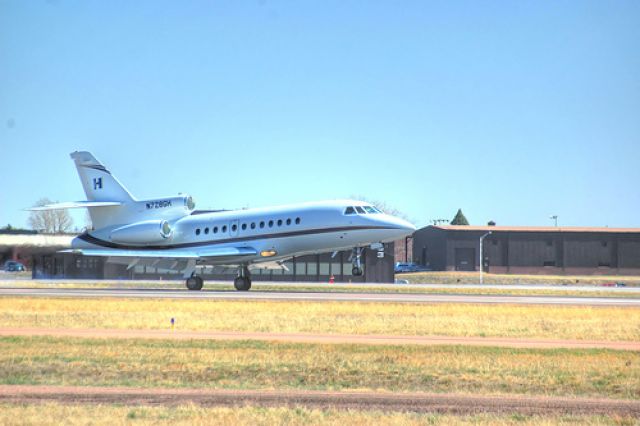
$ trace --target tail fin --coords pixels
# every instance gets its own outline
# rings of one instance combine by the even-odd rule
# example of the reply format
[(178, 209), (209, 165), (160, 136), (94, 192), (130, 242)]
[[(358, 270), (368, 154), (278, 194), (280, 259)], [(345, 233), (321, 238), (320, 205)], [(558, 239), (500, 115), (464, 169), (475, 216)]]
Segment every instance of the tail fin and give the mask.
[(127, 202), (135, 201), (133, 197), (128, 191), (90, 152), (82, 151), (77, 151), (69, 154), (74, 161), (81, 181), (88, 201), (114, 201), (126, 203)]

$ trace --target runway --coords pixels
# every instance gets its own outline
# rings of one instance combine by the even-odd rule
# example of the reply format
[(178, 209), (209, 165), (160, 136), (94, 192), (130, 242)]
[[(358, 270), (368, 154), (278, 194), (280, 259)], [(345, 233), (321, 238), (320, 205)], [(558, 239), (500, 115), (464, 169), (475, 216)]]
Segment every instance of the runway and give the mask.
[(79, 289), (57, 288), (46, 289), (40, 288), (1, 288), (0, 297), (14, 296), (41, 297), (107, 298), (189, 299), (216, 300), (284, 301), (349, 302), (402, 303), (458, 303), (481, 304), (555, 305), (606, 306), (640, 307), (640, 298), (592, 297), (548, 296), (479, 295), (436, 294), (377, 293), (355, 292), (295, 292), (291, 291), (275, 292), (251, 291), (247, 292), (206, 290), (197, 292), (184, 290), (132, 289)]

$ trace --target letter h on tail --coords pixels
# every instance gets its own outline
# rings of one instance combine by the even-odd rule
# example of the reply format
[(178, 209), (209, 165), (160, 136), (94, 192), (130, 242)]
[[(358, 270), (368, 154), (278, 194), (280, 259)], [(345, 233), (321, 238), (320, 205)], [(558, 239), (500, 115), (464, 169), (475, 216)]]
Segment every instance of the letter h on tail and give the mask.
[(98, 178), (94, 178), (93, 181), (93, 190), (102, 189), (102, 177)]

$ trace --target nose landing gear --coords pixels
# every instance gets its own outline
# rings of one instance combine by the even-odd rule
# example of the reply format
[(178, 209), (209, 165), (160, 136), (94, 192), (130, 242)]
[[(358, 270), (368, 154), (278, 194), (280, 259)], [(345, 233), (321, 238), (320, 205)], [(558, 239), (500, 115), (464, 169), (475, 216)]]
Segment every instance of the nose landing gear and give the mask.
[(251, 283), (250, 272), (247, 266), (241, 265), (238, 270), (238, 275), (234, 281), (234, 286), (236, 290), (241, 291), (248, 291), (251, 287)]
[(361, 263), (361, 256), (364, 248), (360, 247), (354, 247), (351, 255), (352, 265), (352, 276), (363, 276), (363, 271)]

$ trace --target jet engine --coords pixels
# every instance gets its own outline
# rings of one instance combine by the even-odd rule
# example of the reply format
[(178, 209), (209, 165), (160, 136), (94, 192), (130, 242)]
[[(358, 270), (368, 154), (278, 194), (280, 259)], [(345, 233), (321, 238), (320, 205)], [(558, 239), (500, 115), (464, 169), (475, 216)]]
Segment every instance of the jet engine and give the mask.
[(126, 244), (141, 245), (160, 243), (166, 241), (172, 237), (172, 229), (169, 223), (165, 220), (149, 220), (131, 224), (117, 228), (111, 231), (110, 237), (113, 242)]

